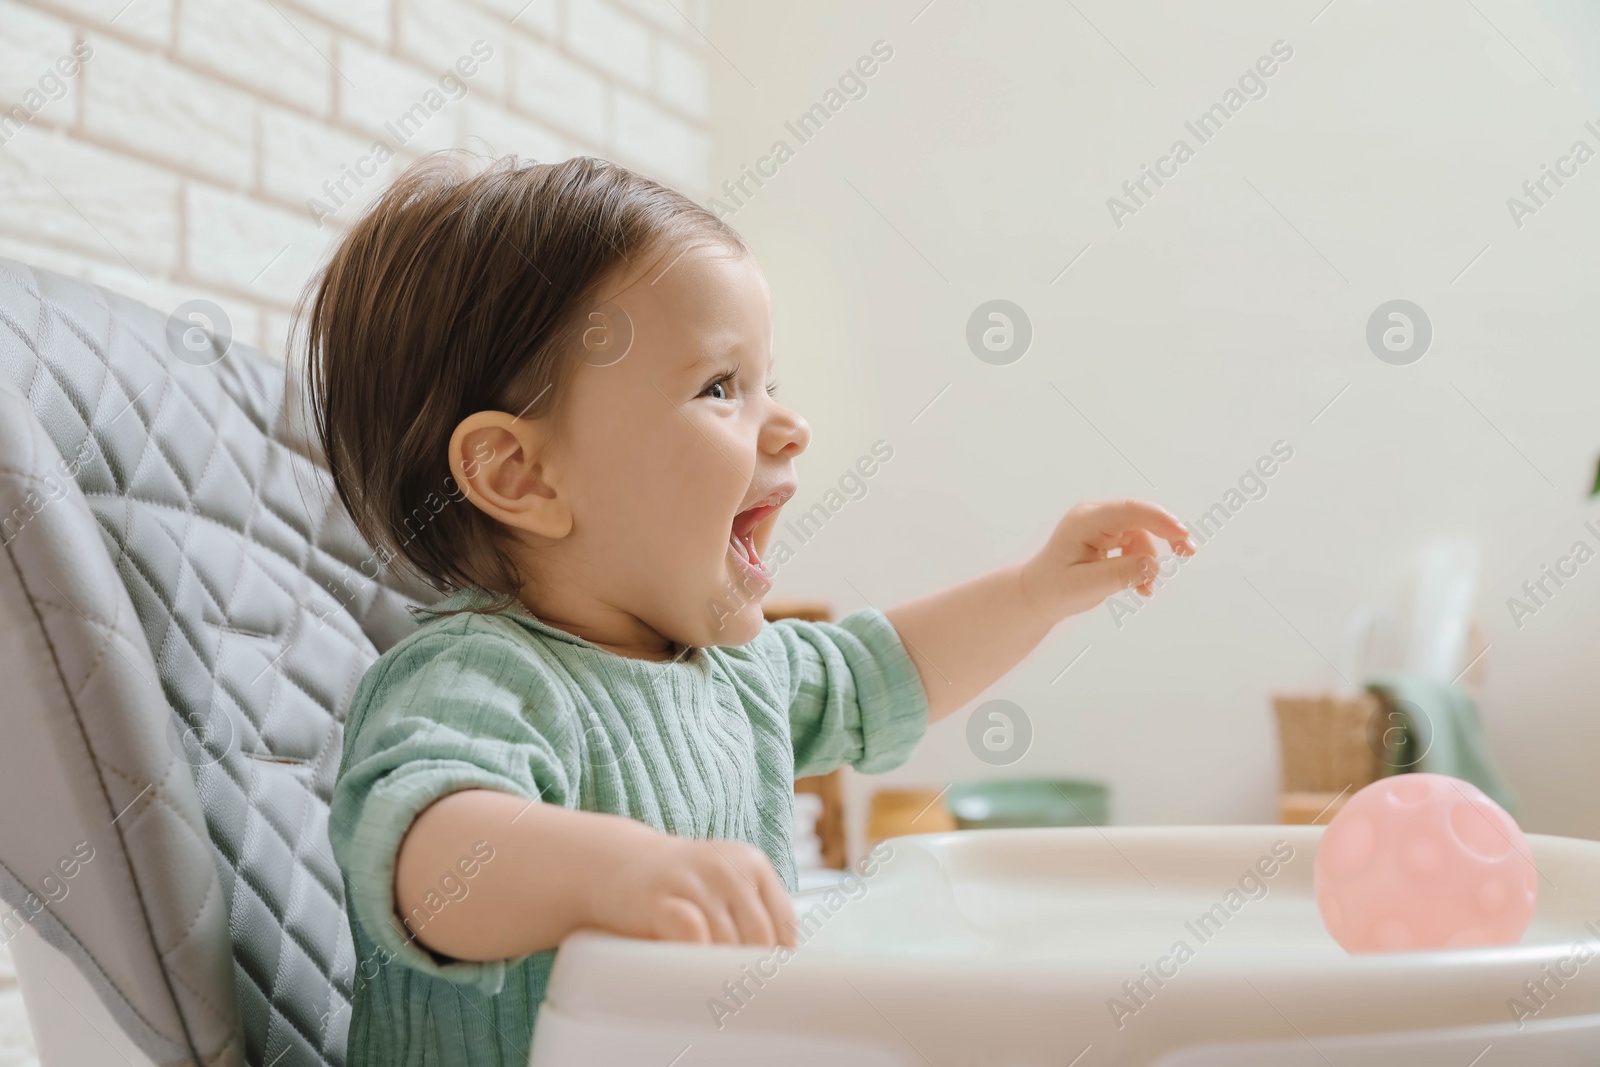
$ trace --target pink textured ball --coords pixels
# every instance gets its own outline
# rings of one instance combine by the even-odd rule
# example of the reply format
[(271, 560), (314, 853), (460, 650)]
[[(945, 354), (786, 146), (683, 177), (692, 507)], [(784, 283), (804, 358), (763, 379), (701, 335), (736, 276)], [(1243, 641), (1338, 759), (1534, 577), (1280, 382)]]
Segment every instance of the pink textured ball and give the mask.
[(1438, 774), (1406, 773), (1383, 778), (1358, 791), (1327, 825), (1314, 859), (1314, 889), (1319, 910), (1329, 934), (1349, 952), (1408, 951), (1517, 943), (1533, 917), (1537, 896), (1537, 875), (1529, 843), (1512, 817), (1476, 787), (1466, 781)]

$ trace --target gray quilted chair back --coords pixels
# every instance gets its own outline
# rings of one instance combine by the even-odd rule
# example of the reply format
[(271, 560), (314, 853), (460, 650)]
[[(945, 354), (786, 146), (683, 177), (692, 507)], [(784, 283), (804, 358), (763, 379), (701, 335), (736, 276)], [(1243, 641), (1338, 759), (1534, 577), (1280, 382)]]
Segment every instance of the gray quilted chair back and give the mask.
[(5, 724), (0, 744), (0, 929), (24, 921), (75, 963), (123, 1029), (158, 1064), (342, 1065), (355, 963), (340, 878), (327, 841), (328, 801), (341, 757), (343, 713), (365, 668), (416, 625), (406, 608), (434, 594), (389, 578), (351, 524), (303, 432), (282, 365), (242, 345), (192, 348), (204, 333), (169, 339), (167, 315), (80, 282), (0, 259), (0, 692)]

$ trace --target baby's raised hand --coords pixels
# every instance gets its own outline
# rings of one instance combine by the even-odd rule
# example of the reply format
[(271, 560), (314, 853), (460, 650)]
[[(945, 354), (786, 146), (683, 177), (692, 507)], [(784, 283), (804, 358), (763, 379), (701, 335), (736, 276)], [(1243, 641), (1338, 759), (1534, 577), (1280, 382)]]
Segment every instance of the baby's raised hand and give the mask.
[(1158, 538), (1167, 542), (1178, 555), (1193, 555), (1196, 550), (1184, 525), (1168, 511), (1146, 501), (1126, 500), (1082, 503), (1071, 508), (1058, 524), (1046, 545), (1021, 568), (1025, 594), (1031, 604), (1059, 619), (1088, 610), (1123, 588), (1135, 587), (1141, 595), (1150, 596), (1158, 567)]

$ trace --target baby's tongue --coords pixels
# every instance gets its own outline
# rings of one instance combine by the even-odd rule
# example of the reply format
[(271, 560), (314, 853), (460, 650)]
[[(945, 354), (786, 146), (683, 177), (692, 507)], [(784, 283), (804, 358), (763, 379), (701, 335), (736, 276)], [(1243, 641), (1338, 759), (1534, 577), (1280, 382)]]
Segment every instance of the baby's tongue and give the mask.
[(730, 539), (730, 543), (751, 566), (759, 571), (766, 571), (754, 542), (754, 529), (742, 534), (735, 532)]
[(760, 569), (761, 563), (759, 553), (754, 543), (754, 535), (764, 509), (753, 508), (736, 515), (732, 525), (731, 542), (737, 551), (754, 567)]

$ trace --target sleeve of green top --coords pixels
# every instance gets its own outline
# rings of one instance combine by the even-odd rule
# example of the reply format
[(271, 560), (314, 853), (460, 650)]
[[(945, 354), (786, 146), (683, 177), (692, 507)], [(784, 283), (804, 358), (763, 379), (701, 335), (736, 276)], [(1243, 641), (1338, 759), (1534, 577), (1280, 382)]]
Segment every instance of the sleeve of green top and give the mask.
[[(484, 788), (564, 806), (577, 787), (572, 774), (575, 739), (561, 736), (561, 698), (512, 640), (464, 621), (444, 631), (419, 636), (380, 661), (361, 682), (351, 707), (343, 764), (331, 798), (330, 840), (349, 887), (351, 912), (368, 937), (405, 965), (452, 982), (475, 985), (491, 995), (501, 988), (509, 961), (458, 961), (435, 955), (418, 943), (398, 918), (393, 886), (398, 847), (416, 816), (434, 801), (459, 789)], [(518, 678), (522, 684), (514, 691), (499, 679)], [(462, 842), (464, 857), (475, 843)]]
[(830, 624), (783, 620), (767, 625), (754, 643), (787, 688), (796, 777), (823, 773), (847, 763), (867, 773), (889, 770), (903, 763), (927, 729), (928, 705), (920, 677), (891, 622), (879, 611), (864, 608)]

